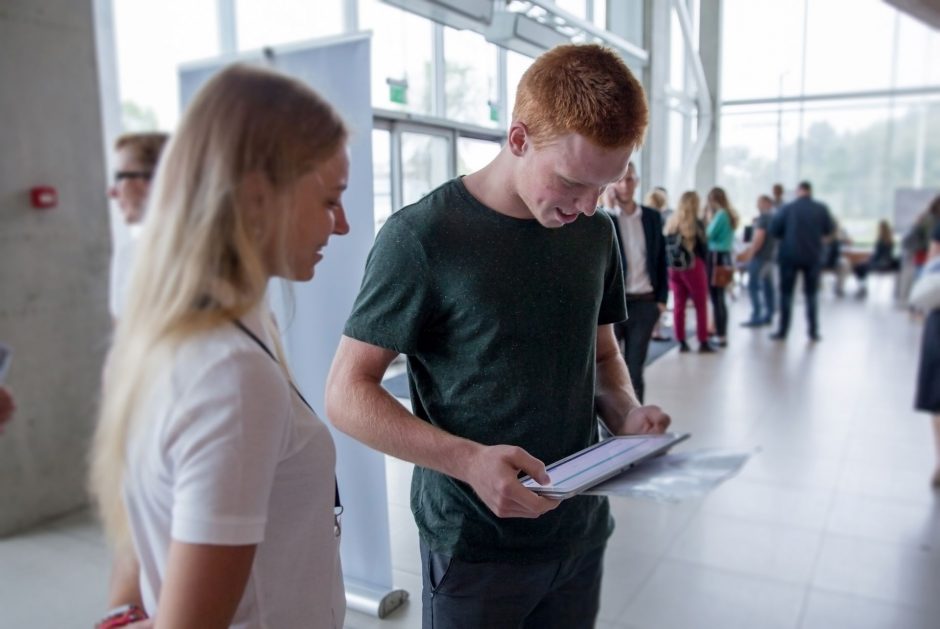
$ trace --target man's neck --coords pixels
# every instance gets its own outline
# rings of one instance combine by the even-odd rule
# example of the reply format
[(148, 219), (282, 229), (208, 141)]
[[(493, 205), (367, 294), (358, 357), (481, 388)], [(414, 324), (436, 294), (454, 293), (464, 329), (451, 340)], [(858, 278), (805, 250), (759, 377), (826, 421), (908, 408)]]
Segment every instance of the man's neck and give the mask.
[(622, 202), (618, 201), (618, 204), (622, 212), (627, 215), (633, 215), (637, 211), (639, 207), (633, 199), (626, 202)]
[(468, 191), (473, 197), (492, 210), (510, 217), (524, 219), (534, 218), (531, 212), (516, 191), (513, 179), (513, 170), (514, 164), (505, 147), (491, 162), (481, 169), (465, 176), (463, 182)]

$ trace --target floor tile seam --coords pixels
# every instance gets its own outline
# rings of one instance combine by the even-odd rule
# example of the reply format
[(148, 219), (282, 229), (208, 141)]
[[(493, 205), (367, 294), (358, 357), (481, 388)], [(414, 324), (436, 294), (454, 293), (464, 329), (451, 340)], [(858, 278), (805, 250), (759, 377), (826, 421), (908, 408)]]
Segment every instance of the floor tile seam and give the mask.
[(664, 559), (670, 559), (667, 555), (668, 551), (675, 543), (679, 536), (689, 524), (696, 514), (700, 513), (703, 501), (699, 501), (698, 505), (695, 509), (691, 510), (684, 523), (678, 527), (669, 540), (663, 546), (661, 551), (654, 553), (645, 553), (656, 558), (641, 580), (639, 580), (631, 595), (629, 595), (625, 604), (622, 609), (625, 613), (633, 604), (639, 595), (645, 588), (662, 563)]
[[(796, 587), (804, 587), (810, 584), (813, 574), (812, 567), (806, 571), (806, 578), (802, 579), (794, 579), (778, 577), (748, 570), (739, 569), (718, 565), (702, 560), (683, 557), (671, 556), (667, 556), (665, 559), (704, 568), (712, 569), (750, 578), (765, 579)], [(820, 544), (815, 548), (818, 554)]]
[(771, 582), (775, 585), (785, 586), (796, 589), (803, 589), (804, 583), (802, 582), (748, 572), (725, 567), (712, 565), (689, 559), (670, 558), (669, 561), (698, 568), (703, 568), (725, 574), (725, 575), (743, 578), (751, 580), (758, 580)]
[(875, 538), (835, 531), (822, 530), (824, 537), (840, 538), (842, 541), (859, 542), (893, 548), (897, 551), (906, 550), (915, 552), (919, 555), (927, 555), (929, 560), (937, 563), (940, 567), (940, 546), (924, 550), (924, 544), (919, 542), (902, 542), (890, 540), (886, 540), (882, 538)]
[[(822, 530), (818, 531), (819, 536), (812, 561), (811, 561), (807, 580), (803, 588), (803, 594), (796, 626), (798, 628), (802, 627), (805, 619), (812, 589), (814, 581), (817, 575), (827, 535), (826, 529), (832, 516), (837, 494), (836, 490), (833, 489), (826, 512)], [(841, 469), (844, 464), (844, 460), (840, 465), (840, 479), (841, 477)]]
[(713, 515), (721, 515), (732, 518), (755, 524), (772, 524), (780, 526), (785, 526), (793, 529), (821, 533), (825, 532), (824, 528), (806, 525), (790, 522), (780, 522), (779, 520), (770, 518), (758, 518), (750, 516), (743, 516), (716, 511), (707, 510), (706, 512)]
[(825, 534), (825, 530), (813, 528), (814, 527), (802, 526), (787, 522), (781, 522), (774, 520), (765, 520), (715, 512), (701, 512), (705, 515), (722, 518), (722, 519), (738, 521), (745, 524), (758, 525), (769, 525), (775, 528), (782, 528), (797, 532), (810, 533), (821, 535)]
[[(900, 497), (896, 495), (887, 495), (864, 493), (849, 490), (839, 489), (836, 486), (836, 493), (839, 495), (849, 496), (855, 498), (861, 498), (872, 499), (898, 506), (910, 506), (923, 507), (927, 505), (936, 505), (940, 498), (940, 490), (934, 490), (938, 494), (922, 499), (912, 499)], [(929, 483), (924, 482), (925, 489)]]
[(928, 614), (934, 613), (940, 610), (922, 607), (904, 602), (875, 597), (865, 594), (860, 594), (853, 592), (848, 592), (823, 586), (810, 585), (811, 592), (818, 592), (826, 594), (849, 597), (862, 600), (866, 602), (892, 606), (901, 608), (912, 612)]

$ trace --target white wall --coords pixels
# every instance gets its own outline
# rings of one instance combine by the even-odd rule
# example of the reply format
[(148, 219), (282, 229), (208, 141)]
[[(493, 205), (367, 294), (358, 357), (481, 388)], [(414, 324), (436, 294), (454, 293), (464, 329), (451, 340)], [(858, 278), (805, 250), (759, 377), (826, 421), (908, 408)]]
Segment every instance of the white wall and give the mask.
[[(18, 409), (15, 419), (0, 438), (0, 536), (85, 504), (86, 453), (94, 419), (102, 361), (110, 328), (106, 302), (109, 254), (107, 199), (96, 63), (92, 0), (2, 0), (0, 7), (0, 340), (13, 346), (15, 353), (7, 383), (15, 392)], [(28, 188), (40, 184), (54, 185), (59, 191), (59, 208), (39, 212), (29, 207)]]

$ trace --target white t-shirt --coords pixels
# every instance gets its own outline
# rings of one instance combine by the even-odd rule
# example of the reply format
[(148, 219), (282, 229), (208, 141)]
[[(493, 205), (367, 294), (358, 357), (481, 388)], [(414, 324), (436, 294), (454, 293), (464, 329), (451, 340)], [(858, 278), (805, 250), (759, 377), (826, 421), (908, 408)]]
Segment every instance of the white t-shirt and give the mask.
[(642, 221), (642, 208), (638, 206), (635, 211), (630, 215), (620, 209), (618, 219), (620, 224), (623, 240), (622, 244), (627, 261), (627, 267), (624, 280), (626, 294), (643, 294), (652, 292), (653, 288), (647, 268), (647, 246)]
[(110, 313), (114, 319), (119, 319), (126, 300), (131, 268), (134, 260), (137, 244), (142, 227), (138, 224), (128, 226), (128, 235), (126, 240), (117, 244), (111, 259), (109, 305)]
[[(327, 427), (305, 406), (290, 386), (281, 368), (249, 337), (232, 323), (188, 341), (179, 350), (165, 376), (156, 382), (140, 412), (146, 414), (129, 443), (124, 492), (134, 541), (140, 563), (140, 585), (146, 612), (155, 615), (166, 568), (171, 539), (192, 544), (258, 545), (247, 585), (231, 626), (240, 629), (340, 628), (345, 617), (345, 595), (339, 556), (339, 539), (334, 532), (335, 448)], [(243, 318), (243, 323), (272, 349), (270, 338), (262, 326), (260, 309)]]

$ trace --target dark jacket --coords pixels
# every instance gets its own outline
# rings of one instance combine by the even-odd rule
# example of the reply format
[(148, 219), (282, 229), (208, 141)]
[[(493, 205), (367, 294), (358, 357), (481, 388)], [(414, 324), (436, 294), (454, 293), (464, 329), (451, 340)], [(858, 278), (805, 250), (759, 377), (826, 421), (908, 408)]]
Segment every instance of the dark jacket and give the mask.
[(823, 239), (834, 234), (835, 224), (827, 207), (809, 197), (800, 197), (778, 209), (774, 214), (770, 227), (770, 234), (779, 240), (778, 258), (781, 264), (808, 266), (819, 265), (822, 259)]
[[(657, 303), (666, 303), (668, 298), (668, 281), (665, 246), (665, 240), (663, 234), (663, 221), (659, 211), (645, 206), (639, 206), (646, 244), (647, 256), (647, 269)], [(620, 247), (621, 259), (624, 277), (627, 275), (627, 259), (622, 245), (623, 241), (618, 216), (612, 212), (608, 212), (613, 222)]]

